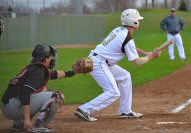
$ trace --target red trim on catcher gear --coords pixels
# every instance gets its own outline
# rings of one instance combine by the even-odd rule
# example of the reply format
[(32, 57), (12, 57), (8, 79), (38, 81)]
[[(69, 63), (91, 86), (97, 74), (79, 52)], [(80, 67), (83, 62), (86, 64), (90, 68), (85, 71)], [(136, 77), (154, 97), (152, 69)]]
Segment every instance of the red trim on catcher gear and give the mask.
[[(48, 113), (48, 108), (49, 110), (52, 104), (53, 103), (55, 102), (51, 102), (46, 106), (45, 113), (45, 114), (41, 121), (44, 123), (44, 119), (45, 119)], [(42, 112), (44, 112), (43, 110)]]
[(48, 67), (46, 67), (43, 63), (39, 62), (35, 62), (37, 63), (33, 63), (26, 66), (21, 72), (17, 77), (16, 75), (16, 78), (15, 78), (9, 82), (14, 85), (17, 84), (18, 80), (19, 82), (19, 78), (21, 78), (27, 71), (30, 66), (34, 65), (38, 65), (38, 64), (44, 67), (48, 75), (48, 77), (45, 81), (44, 84), (45, 85), (40, 88), (36, 90), (38, 91), (34, 92), (37, 93), (42, 92), (44, 88), (47, 84), (47, 83), (50, 79), (50, 73)]
[(20, 78), (27, 72), (27, 68), (30, 66), (26, 66), (16, 78), (10, 81), (10, 83), (14, 85), (17, 84), (18, 80), (19, 82), (19, 78)]

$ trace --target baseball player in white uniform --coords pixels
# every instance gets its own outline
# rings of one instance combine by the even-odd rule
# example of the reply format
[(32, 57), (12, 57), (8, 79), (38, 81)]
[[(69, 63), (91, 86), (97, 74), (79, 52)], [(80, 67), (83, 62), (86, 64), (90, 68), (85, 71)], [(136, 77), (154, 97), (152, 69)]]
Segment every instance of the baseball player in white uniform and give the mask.
[[(119, 116), (121, 118), (139, 118), (144, 115), (140, 113), (136, 113), (132, 111), (132, 84), (131, 77), (130, 73), (126, 70), (120, 67), (120, 66), (116, 64), (126, 56), (128, 57), (128, 61), (133, 62), (138, 65), (144, 64), (155, 58), (160, 56), (161, 51), (155, 49), (154, 52), (146, 52), (138, 48), (136, 48), (135, 43), (131, 36), (138, 29), (139, 23), (143, 18), (136, 9), (128, 9), (123, 11), (121, 15), (121, 20), (123, 27), (118, 27), (111, 31), (111, 32), (95, 49), (91, 51), (89, 57), (91, 57), (93, 61), (94, 66), (94, 70), (90, 73), (97, 82), (99, 86), (103, 88), (103, 93), (92, 100), (82, 105), (76, 110), (75, 115), (83, 119), (91, 122), (98, 120), (92, 116), (92, 114), (105, 108), (110, 105), (120, 97), (120, 101)], [(143, 57), (139, 57), (139, 54), (146, 55)]]

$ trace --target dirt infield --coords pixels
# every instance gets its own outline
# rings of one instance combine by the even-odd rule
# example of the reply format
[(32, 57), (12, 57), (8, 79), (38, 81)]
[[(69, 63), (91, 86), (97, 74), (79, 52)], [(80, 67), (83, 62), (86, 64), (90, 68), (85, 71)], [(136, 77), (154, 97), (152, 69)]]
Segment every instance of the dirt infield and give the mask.
[[(180, 104), (186, 101), (191, 98), (191, 65), (179, 70), (172, 74), (166, 77), (150, 82), (138, 87), (133, 90), (133, 110), (144, 114), (144, 117), (139, 119), (119, 119), (116, 114), (119, 106), (119, 101), (118, 101), (108, 108), (94, 115), (98, 118), (98, 121), (90, 123), (81, 120), (73, 115), (74, 112), (79, 105), (66, 105), (62, 107), (56, 115), (55, 119), (51, 122), (50, 126), (55, 128), (60, 133), (187, 133), (191, 132), (191, 106), (189, 106), (177, 114), (170, 114), (169, 112)], [(5, 118), (0, 113), (0, 133), (8, 133), (11, 122)]]

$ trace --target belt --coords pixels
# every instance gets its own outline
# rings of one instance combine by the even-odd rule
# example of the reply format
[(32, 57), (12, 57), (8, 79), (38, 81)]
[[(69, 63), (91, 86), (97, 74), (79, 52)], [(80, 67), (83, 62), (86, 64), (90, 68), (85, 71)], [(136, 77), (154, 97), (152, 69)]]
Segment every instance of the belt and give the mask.
[(175, 35), (179, 33), (180, 32), (168, 32), (172, 35)]
[[(110, 65), (107, 59), (105, 59), (105, 63), (106, 62), (109, 67)], [(100, 56), (96, 53), (93, 53), (93, 56)], [(101, 59), (103, 59), (102, 57)]]
[(2, 101), (3, 103), (3, 105), (5, 105), (9, 103), (9, 100)]

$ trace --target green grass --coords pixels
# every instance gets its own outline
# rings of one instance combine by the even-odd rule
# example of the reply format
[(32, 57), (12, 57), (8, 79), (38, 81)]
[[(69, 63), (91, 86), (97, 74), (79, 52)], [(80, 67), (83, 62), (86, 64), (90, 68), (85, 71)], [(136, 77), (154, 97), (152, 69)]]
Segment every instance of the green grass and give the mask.
[[(190, 64), (191, 56), (191, 50), (190, 43), (191, 41), (190, 36), (191, 26), (190, 24), (191, 20), (191, 16), (189, 12), (179, 12), (178, 14), (184, 19), (187, 24), (182, 34), (185, 50), (187, 57), (187, 61), (181, 61), (178, 56), (176, 48), (175, 50), (176, 56), (176, 60), (173, 62), (169, 61), (168, 53), (167, 50), (164, 50), (160, 58), (142, 66), (136, 66), (132, 63), (128, 63), (127, 58), (125, 58), (121, 61), (119, 65), (129, 71), (132, 75), (133, 87), (140, 85), (152, 80), (168, 75), (173, 72), (180, 68)], [(89, 74), (85, 75), (80, 74), (70, 78), (55, 80), (49, 82), (49, 88), (61, 90), (65, 94), (66, 98), (66, 104), (83, 103), (88, 101), (100, 94), (102, 90), (92, 78)], [(144, 18), (140, 25), (140, 30), (133, 36), (137, 46), (145, 50), (151, 51), (162, 43), (166, 41), (166, 34), (160, 29), (159, 24), (163, 17), (168, 15), (168, 10), (142, 10), (141, 14)], [(1, 60), (0, 67), (0, 98), (3, 94), (10, 79), (14, 77), (24, 66), (28, 64), (31, 57), (31, 50), (24, 50), (26, 51), (6, 52), (0, 52), (0, 59)], [(75, 60), (81, 57), (87, 56), (91, 49), (64, 49), (58, 49), (59, 54), (58, 57), (58, 64), (56, 69), (61, 70), (71, 70), (71, 67)], [(106, 19), (106, 23), (105, 36), (114, 28), (120, 25), (120, 13), (114, 13), (112, 14), (105, 15)]]

